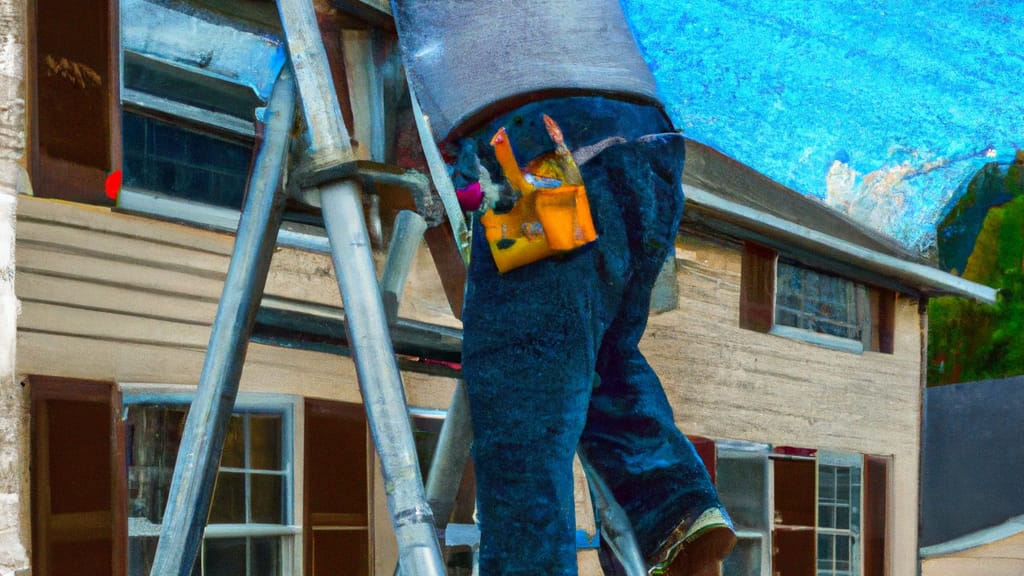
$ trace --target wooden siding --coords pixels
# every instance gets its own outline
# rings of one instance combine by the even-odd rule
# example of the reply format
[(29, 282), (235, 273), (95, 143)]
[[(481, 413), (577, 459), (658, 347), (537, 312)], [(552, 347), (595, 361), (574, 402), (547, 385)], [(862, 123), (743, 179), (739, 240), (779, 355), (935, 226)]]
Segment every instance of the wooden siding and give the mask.
[[(849, 354), (739, 328), (740, 251), (736, 248), (686, 237), (677, 246), (679, 309), (652, 317), (642, 347), (663, 380), (681, 428), (688, 434), (893, 456), (890, 528), (891, 574), (913, 574), (916, 564), (920, 382), (920, 333), (916, 302), (900, 299), (896, 305), (895, 354)], [(19, 372), (129, 382), (193, 384), (198, 380), (209, 332), (229, 258), (231, 236), (117, 213), (105, 209), (23, 197), (19, 204), (17, 292), (22, 303), (17, 358)], [(360, 401), (351, 360), (323, 354), (251, 345), (241, 390), (282, 393), (353, 402)], [(277, 251), (267, 288), (269, 295), (335, 305), (341, 303), (328, 257), (284, 249)], [(457, 326), (429, 255), (418, 256), (403, 302), (402, 316)], [(405, 378), (410, 404), (443, 409), (451, 397), (451, 380), (406, 373)], [(377, 563), (388, 563), (387, 545), (377, 551)]]
[[(195, 384), (199, 377), (212, 322), (230, 258), (233, 236), (113, 212), (104, 208), (24, 197), (19, 200), (16, 254), (18, 265), (16, 290), (21, 303), (18, 336), (17, 370), (22, 373), (130, 382)], [(353, 363), (345, 357), (252, 344), (240, 384), (242, 390), (293, 394), (352, 402), (360, 402)], [(330, 259), (325, 255), (278, 249), (267, 282), (267, 295), (337, 306), (341, 304)], [(429, 255), (421, 253), (411, 274), (401, 315), (420, 320), (458, 326), (458, 321), (451, 315)], [(451, 380), (405, 373), (410, 404), (439, 408), (446, 406), (452, 390)]]
[(893, 456), (890, 526), (891, 574), (914, 574), (916, 567), (920, 409), (920, 320), (915, 302), (900, 298), (896, 305), (895, 354), (847, 353), (739, 328), (741, 248), (683, 236), (677, 244), (680, 309), (652, 317), (642, 348), (661, 378), (681, 429), (687, 434), (785, 445)]

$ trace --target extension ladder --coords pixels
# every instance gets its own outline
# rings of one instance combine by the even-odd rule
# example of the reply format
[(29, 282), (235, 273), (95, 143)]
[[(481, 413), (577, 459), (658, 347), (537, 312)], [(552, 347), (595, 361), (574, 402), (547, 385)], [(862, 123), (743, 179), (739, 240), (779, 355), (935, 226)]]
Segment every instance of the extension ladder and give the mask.
[[(404, 275), (423, 230), (422, 219), (410, 212), (399, 218), (381, 286), (377, 280), (361, 203), (361, 177), (429, 190), (429, 185), (413, 176), (356, 162), (339, 106), (311, 0), (277, 0), (291, 62), (277, 80), (266, 111), (267, 130), (253, 170), (229, 268), (215, 318), (198, 388), (186, 421), (151, 575), (156, 576), (189, 576), (197, 556), (210, 506), (218, 465), (238, 389), (247, 346), (253, 332), (288, 191), (284, 186), (298, 90), (310, 143), (301, 173), (288, 176), (288, 190), (321, 208), (345, 313), (345, 325), (371, 432), (385, 478), (388, 504), (398, 545), (400, 573), (410, 576), (438, 576), (446, 574), (436, 530), (445, 528), (468, 457), (471, 435), (466, 395), (461, 380), (456, 387), (425, 489), (419, 469), (404, 393), (388, 327), (394, 323)], [(630, 576), (646, 572), (629, 530), (622, 514), (595, 475), (589, 474), (605, 536)], [(466, 224), (423, 116), (417, 108), (415, 114), (435, 187), (440, 194), (457, 243), (466, 240)], [(388, 309), (381, 300), (381, 289), (390, 296)]]

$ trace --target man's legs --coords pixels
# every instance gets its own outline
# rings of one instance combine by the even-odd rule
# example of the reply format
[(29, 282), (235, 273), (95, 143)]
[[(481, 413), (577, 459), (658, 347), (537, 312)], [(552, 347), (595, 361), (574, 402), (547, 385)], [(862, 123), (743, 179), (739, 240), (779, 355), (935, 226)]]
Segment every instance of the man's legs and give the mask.
[(583, 169), (587, 183), (615, 190), (627, 236), (627, 247), (601, 246), (602, 250), (627, 250), (629, 255), (630, 271), (621, 300), (602, 341), (595, 368), (600, 382), (593, 392), (580, 449), (608, 485), (630, 519), (643, 555), (654, 562), (664, 561), (672, 548), (704, 511), (722, 507), (707, 472), (690, 441), (675, 427), (673, 415), (660, 381), (637, 347), (647, 324), (651, 290), (663, 263), (673, 249), (683, 202), (680, 178), (685, 144), (679, 135), (661, 135), (608, 149), (608, 155), (601, 154)]
[(477, 484), (478, 518), (481, 531), (480, 570), (484, 576), (511, 575), (560, 576), (576, 574), (575, 526), (572, 473), (572, 461), (584, 421), (593, 380), (592, 373), (595, 351), (592, 321), (593, 250), (586, 249), (567, 258), (545, 260), (499, 276), (491, 258), (481, 229), (474, 231), (474, 249), (464, 315), (463, 373), (467, 383), (474, 431), (473, 453)]
[(708, 507), (718, 507), (717, 496), (693, 447), (676, 428), (659, 381), (636, 348), (646, 324), (651, 286), (674, 241), (683, 204), (679, 182), (685, 141), (676, 133), (611, 145), (581, 167), (599, 237), (595, 243), (563, 257), (550, 258), (499, 276), (479, 225), (475, 231), (464, 315), (463, 371), (471, 403), (481, 536), (481, 571), (483, 575), (514, 574), (559, 575), (576, 573), (571, 465), (578, 443), (592, 465), (602, 474), (633, 524), (644, 553), (652, 558), (662, 544), (671, 544), (674, 529), (687, 526)]

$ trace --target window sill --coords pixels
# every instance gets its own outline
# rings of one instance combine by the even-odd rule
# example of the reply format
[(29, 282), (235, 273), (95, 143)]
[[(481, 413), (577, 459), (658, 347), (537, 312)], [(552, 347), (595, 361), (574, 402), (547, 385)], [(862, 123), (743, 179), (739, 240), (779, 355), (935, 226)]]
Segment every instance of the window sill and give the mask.
[[(210, 229), (236, 233), (241, 213), (234, 209), (185, 200), (145, 190), (123, 187), (119, 195), (117, 208), (119, 211), (190, 224)], [(277, 240), (278, 246), (326, 254), (330, 254), (330, 243), (323, 230), (305, 231), (314, 227), (295, 223), (283, 222)]]
[(769, 334), (810, 344), (834, 350), (856, 354), (864, 354), (863, 344), (861, 342), (806, 330), (787, 326), (775, 325), (769, 332)]

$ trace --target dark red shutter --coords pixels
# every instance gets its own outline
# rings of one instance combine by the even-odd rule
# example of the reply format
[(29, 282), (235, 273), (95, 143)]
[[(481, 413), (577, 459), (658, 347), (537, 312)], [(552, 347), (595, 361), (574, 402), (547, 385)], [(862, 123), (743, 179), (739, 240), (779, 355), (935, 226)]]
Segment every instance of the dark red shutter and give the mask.
[(787, 576), (814, 576), (816, 568), (816, 539), (815, 535), (816, 501), (816, 462), (812, 459), (779, 458), (774, 460), (774, 523), (772, 533), (772, 573)]
[(714, 440), (705, 437), (697, 436), (687, 436), (694, 446), (698, 455), (705, 465), (713, 483), (716, 482), (716, 448)]
[(888, 479), (889, 457), (869, 456), (864, 457), (864, 511), (863, 526), (864, 560), (864, 576), (885, 576), (887, 560), (886, 538), (887, 534)]
[(32, 16), (33, 58), (35, 65), (32, 77), (32, 132), (30, 138), (34, 195), (105, 204), (113, 202), (105, 195), (106, 176), (121, 165), (121, 141), (119, 87), (119, 21), (117, 3), (106, 0), (36, 0)]
[(742, 259), (740, 299), (740, 327), (761, 332), (769, 332), (774, 324), (775, 269), (776, 254), (773, 250), (751, 243), (745, 243)]

